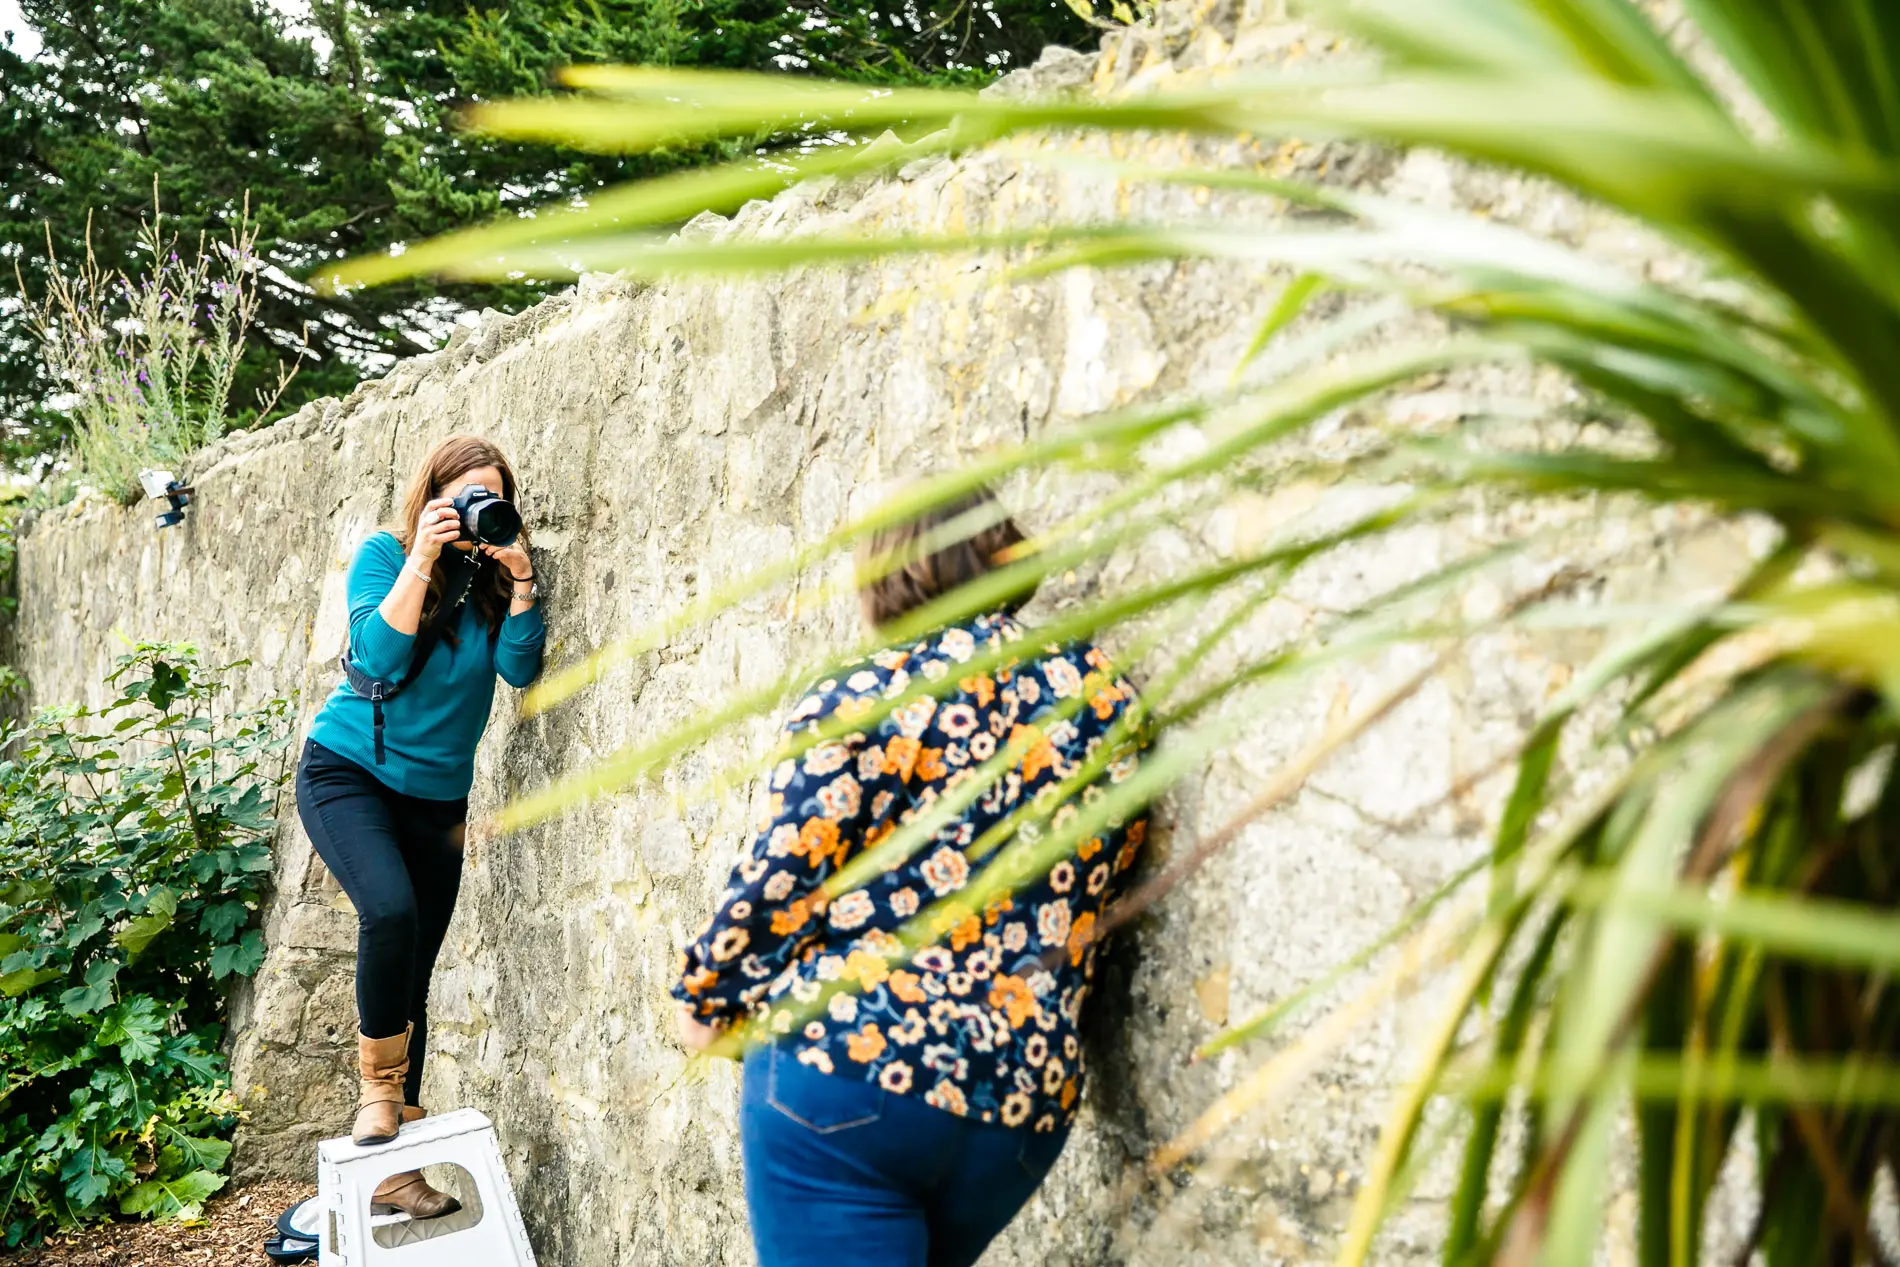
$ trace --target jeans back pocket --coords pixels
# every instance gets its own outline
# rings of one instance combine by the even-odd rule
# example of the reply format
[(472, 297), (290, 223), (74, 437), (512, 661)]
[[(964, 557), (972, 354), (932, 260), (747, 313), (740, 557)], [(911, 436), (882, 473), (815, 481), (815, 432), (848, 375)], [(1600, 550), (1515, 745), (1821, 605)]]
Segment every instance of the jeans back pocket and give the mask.
[(1018, 1128), (1024, 1136), (1018, 1154), (1018, 1163), (1027, 1176), (1039, 1183), (1054, 1166), (1066, 1144), (1071, 1129), (1069, 1125), (1063, 1125), (1052, 1131), (1042, 1132), (1027, 1128)]
[(882, 1116), (884, 1090), (872, 1083), (824, 1073), (800, 1063), (795, 1055), (774, 1043), (769, 1050), (767, 1100), (774, 1109), (816, 1133), (825, 1134), (874, 1123)]

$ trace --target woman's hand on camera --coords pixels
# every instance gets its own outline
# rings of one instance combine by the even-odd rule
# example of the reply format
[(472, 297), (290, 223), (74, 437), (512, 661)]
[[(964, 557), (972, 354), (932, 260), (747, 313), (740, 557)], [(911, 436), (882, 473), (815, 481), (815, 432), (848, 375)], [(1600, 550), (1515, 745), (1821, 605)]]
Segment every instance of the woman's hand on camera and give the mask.
[(525, 584), (533, 579), (533, 565), (525, 549), (516, 544), (505, 547), (483, 544), (477, 547), (508, 574), (511, 581), (516, 584)]
[(460, 518), (449, 498), (436, 498), (426, 505), (417, 523), (409, 553), (410, 560), (419, 565), (425, 565), (436, 560), (445, 546), (456, 541), (461, 535)]

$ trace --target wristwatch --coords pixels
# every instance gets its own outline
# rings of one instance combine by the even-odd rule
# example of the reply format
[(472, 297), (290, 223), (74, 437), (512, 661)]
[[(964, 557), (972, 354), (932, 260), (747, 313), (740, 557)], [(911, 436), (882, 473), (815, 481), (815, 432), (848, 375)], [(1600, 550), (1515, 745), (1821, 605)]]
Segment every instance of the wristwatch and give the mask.
[(543, 592), (537, 578), (530, 578), (528, 582), (529, 586), (528, 592), (524, 595), (516, 588), (511, 588), (511, 597), (517, 601), (538, 602)]

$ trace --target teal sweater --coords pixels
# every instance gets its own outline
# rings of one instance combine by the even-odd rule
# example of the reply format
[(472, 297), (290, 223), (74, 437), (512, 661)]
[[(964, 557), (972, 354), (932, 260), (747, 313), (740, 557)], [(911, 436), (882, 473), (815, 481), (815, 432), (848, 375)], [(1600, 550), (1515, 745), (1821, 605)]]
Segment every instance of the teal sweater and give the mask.
[[(336, 687), (313, 723), (308, 738), (362, 767), (398, 793), (431, 800), (455, 800), (467, 796), (473, 780), (473, 756), (490, 714), (496, 675), (516, 688), (526, 687), (539, 672), (545, 629), (539, 605), (505, 619), (494, 641), (472, 602), (465, 602), (455, 630), (458, 646), (439, 641), (417, 679), (384, 705), (386, 763), (375, 764), (372, 705), (343, 682)], [(378, 532), (359, 546), (347, 577), (351, 655), (370, 676), (395, 682), (406, 673), (416, 636), (397, 632), (377, 610), (397, 581), (405, 556), (397, 539), (387, 532)]]

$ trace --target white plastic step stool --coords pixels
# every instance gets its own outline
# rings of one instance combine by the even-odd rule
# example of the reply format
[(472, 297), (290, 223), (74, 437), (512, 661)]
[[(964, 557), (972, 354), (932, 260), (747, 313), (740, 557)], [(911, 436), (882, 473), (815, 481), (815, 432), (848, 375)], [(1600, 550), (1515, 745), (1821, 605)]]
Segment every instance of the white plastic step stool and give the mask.
[[(491, 1121), (476, 1109), (462, 1109), (403, 1125), (396, 1140), (379, 1146), (358, 1146), (347, 1137), (320, 1142), (318, 1149), (320, 1228), (318, 1267), (536, 1267)], [(371, 1216), (371, 1193), (389, 1175), (428, 1166), (458, 1166), (472, 1181), (473, 1191), (454, 1191), (464, 1210), (435, 1220), (411, 1220), (402, 1215)]]

